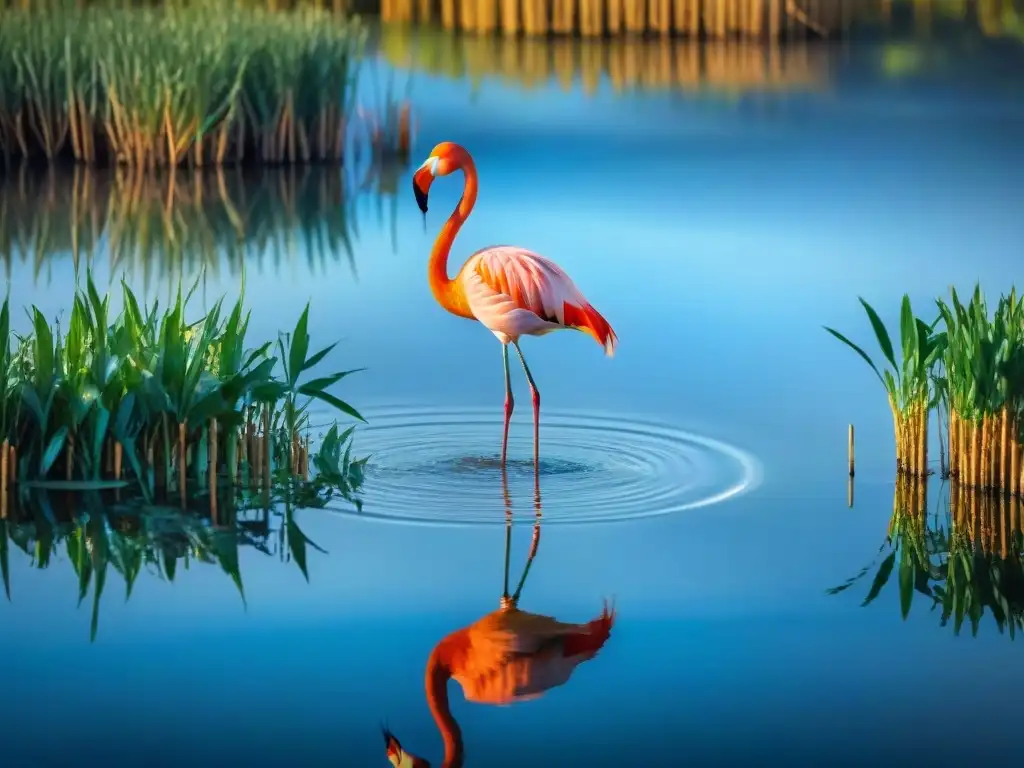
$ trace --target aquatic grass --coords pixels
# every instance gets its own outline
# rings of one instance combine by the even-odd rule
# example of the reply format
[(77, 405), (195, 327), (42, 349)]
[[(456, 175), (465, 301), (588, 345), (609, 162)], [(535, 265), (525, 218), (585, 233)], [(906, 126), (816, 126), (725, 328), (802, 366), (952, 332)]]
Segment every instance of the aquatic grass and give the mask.
[[(271, 342), (250, 349), (245, 339), (250, 314), (243, 309), (244, 292), (223, 320), (221, 299), (196, 320), (186, 320), (187, 306), (199, 280), (184, 294), (180, 285), (172, 305), (160, 312), (159, 303), (144, 307), (124, 281), (121, 285), (123, 309), (113, 318), (108, 296), (100, 296), (89, 274), (82, 289), (77, 289), (67, 321), (51, 325), (36, 307), (29, 308), (30, 332), (20, 336), (11, 331), (1, 340), (10, 358), (4, 413), (12, 413), (0, 454), (11, 457), (1, 478), (6, 486), (75, 488), (124, 487), (131, 481), (149, 502), (159, 493), (176, 494), (185, 505), (191, 492), (210, 492), (220, 484), (259, 483), (269, 488), (273, 473), (282, 469), (293, 475), (309, 466), (309, 401), (316, 400), (353, 419), (363, 420), (354, 408), (329, 390), (353, 370), (313, 378), (301, 377), (326, 358), (334, 344), (311, 354), (307, 329), (309, 307), (303, 312), (287, 345), (279, 341), (280, 358), (272, 356)], [(282, 437), (270, 428), (285, 413), (287, 432)], [(0, 318), (9, 318), (9, 300), (5, 300)]]
[(901, 302), (900, 325), (901, 358), (898, 365), (889, 332), (874, 308), (863, 298), (859, 299), (871, 324), (878, 345), (888, 366), (880, 370), (870, 356), (859, 346), (835, 329), (826, 326), (825, 330), (857, 353), (871, 368), (885, 390), (893, 419), (898, 471), (922, 477), (928, 474), (927, 455), (929, 415), (937, 400), (932, 384), (934, 366), (941, 358), (946, 348), (946, 332), (934, 332), (939, 319), (929, 324), (914, 315), (909, 297), (905, 294)]
[(0, 30), (0, 150), (5, 158), (42, 159), (51, 162), (67, 156), (88, 164), (113, 162), (143, 168), (189, 164), (341, 162), (345, 152), (346, 116), (351, 113), (365, 32), (356, 18), (342, 21), (328, 11), (306, 5), (284, 13), (214, 0), (199, 0), (156, 7), (98, 5), (6, 10)]
[(1023, 485), (1021, 453), (1021, 413), (1024, 406), (1024, 297), (1018, 297), (1015, 290), (1000, 298), (995, 311), (990, 314), (979, 285), (966, 306), (962, 304), (955, 290), (951, 290), (949, 301), (938, 300), (937, 305), (947, 328), (949, 342), (943, 357), (943, 370), (937, 381), (938, 390), (949, 411), (950, 475), (968, 485), (1014, 495), (1019, 494)]
[[(70, 256), (77, 270), (106, 268), (112, 274), (126, 272), (135, 276), (135, 283), (148, 292), (159, 284), (172, 285), (185, 274), (243, 274), (250, 269), (278, 269), (300, 258), (312, 272), (321, 272), (342, 258), (355, 275), (355, 245), (358, 238), (356, 205), (360, 195), (377, 195), (377, 190), (359, 190), (347, 181), (344, 170), (311, 167), (244, 171), (237, 169), (178, 170), (174, 173), (139, 174), (77, 167), (70, 169), (50, 169), (43, 174), (24, 168), (7, 176), (0, 175), (0, 264), (6, 266), (8, 281), (17, 262), (29, 265), (38, 279), (45, 278), (50, 262)], [(397, 212), (391, 211), (392, 228)]]

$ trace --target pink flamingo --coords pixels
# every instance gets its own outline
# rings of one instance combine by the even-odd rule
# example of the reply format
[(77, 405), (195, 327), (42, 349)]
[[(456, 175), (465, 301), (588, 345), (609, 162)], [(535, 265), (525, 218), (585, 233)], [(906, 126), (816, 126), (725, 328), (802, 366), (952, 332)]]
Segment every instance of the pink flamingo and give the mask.
[(515, 346), (529, 384), (533, 403), (534, 425), (534, 465), (539, 465), (539, 420), (540, 394), (517, 341), (524, 335), (538, 336), (560, 329), (575, 329), (588, 334), (601, 344), (608, 356), (613, 355), (618, 338), (607, 321), (586, 299), (563, 270), (553, 262), (533, 252), (513, 246), (490, 246), (471, 255), (454, 279), (448, 277), (447, 262), (454, 239), (473, 209), (478, 195), (478, 178), (474, 161), (466, 149), (452, 142), (442, 142), (435, 147), (428, 158), (413, 175), (413, 187), (420, 210), (426, 215), (429, 188), (436, 177), (448, 175), (460, 169), (464, 172), (463, 193), (458, 205), (442, 228), (433, 246), (428, 267), (429, 282), (434, 297), (443, 308), (454, 315), (479, 321), (495, 335), (502, 345), (506, 392), (501, 462), (505, 466), (509, 424), (514, 406), (509, 369), (508, 344)]
[[(428, 658), (425, 677), (426, 696), (431, 713), (441, 733), (445, 751), (442, 768), (463, 768), (464, 750), (461, 729), (451, 713), (447, 689), (448, 679), (455, 679), (462, 687), (466, 700), (478, 703), (501, 705), (537, 698), (549, 690), (567, 682), (578, 665), (593, 658), (607, 642), (615, 621), (616, 612), (606, 601), (599, 617), (587, 623), (563, 623), (551, 617), (518, 610), (518, 601), (539, 545), (541, 508), (539, 478), (535, 472), (534, 502), (536, 518), (530, 552), (515, 592), (509, 596), (509, 559), (512, 521), (507, 476), (503, 469), (502, 478), (506, 509), (505, 564), (504, 588), (499, 609), (468, 626), (450, 633), (437, 644)], [(430, 768), (429, 762), (405, 750), (397, 738), (386, 727), (383, 731), (388, 759), (395, 768)]]

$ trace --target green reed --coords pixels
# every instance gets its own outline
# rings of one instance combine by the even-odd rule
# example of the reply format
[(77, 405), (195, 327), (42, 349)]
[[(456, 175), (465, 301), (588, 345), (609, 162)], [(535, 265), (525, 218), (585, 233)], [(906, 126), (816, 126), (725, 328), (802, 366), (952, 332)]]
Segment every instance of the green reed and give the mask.
[(899, 331), (901, 347), (901, 356), (898, 364), (889, 332), (877, 313), (864, 299), (860, 299), (888, 367), (881, 370), (862, 348), (834, 329), (826, 326), (825, 330), (851, 348), (869, 365), (884, 388), (893, 418), (898, 470), (914, 475), (923, 476), (927, 474), (927, 453), (929, 413), (938, 400), (933, 388), (933, 372), (946, 347), (946, 333), (934, 331), (938, 321), (929, 324), (914, 315), (909, 297), (904, 295), (901, 306)]
[(1018, 297), (1015, 290), (1000, 299), (995, 310), (990, 314), (980, 288), (976, 288), (968, 304), (962, 304), (955, 290), (951, 291), (949, 302), (940, 299), (938, 306), (948, 334), (948, 344), (943, 357), (943, 369), (937, 380), (939, 392), (947, 406), (949, 414), (950, 474), (961, 482), (978, 487), (996, 489), (1015, 495), (1021, 492), (1021, 418), (1024, 407), (1024, 297)]
[(225, 316), (221, 299), (197, 319), (186, 319), (187, 304), (199, 281), (183, 297), (181, 285), (170, 307), (142, 306), (125, 282), (121, 286), (123, 308), (115, 317), (108, 296), (100, 297), (90, 274), (83, 289), (77, 290), (66, 319), (51, 324), (37, 307), (29, 309), (30, 331), (20, 336), (11, 328), (9, 299), (0, 308), (0, 439), (0, 501), (7, 504), (7, 487), (120, 488), (132, 482), (146, 500), (176, 494), (184, 506), (192, 493), (212, 493), (220, 484), (261, 486), (268, 491), (282, 477), (308, 478), (310, 471), (323, 468), (322, 481), (347, 493), (361, 476), (362, 463), (346, 451), (342, 465), (332, 461), (337, 453), (337, 429), (328, 434), (323, 458), (311, 466), (309, 403), (316, 401), (359, 421), (361, 414), (331, 391), (352, 370), (314, 377), (310, 372), (332, 352), (334, 344), (314, 352), (309, 348), (308, 305), (291, 333), (251, 349), (246, 340), (249, 318), (242, 295)]
[[(999, 632), (1014, 638), (1017, 632), (1024, 629), (1024, 532), (1021, 527), (1020, 500), (1014, 496), (1004, 497), (979, 494), (962, 484), (953, 484), (940, 501), (943, 512), (929, 515), (927, 508), (927, 483), (923, 479), (898, 476), (888, 534), (878, 553), (889, 551), (874, 571), (872, 583), (862, 603), (866, 606), (876, 600), (895, 572), (897, 576), (901, 616), (907, 619), (915, 596), (924, 598), (929, 610), (938, 610), (942, 627), (952, 622), (954, 633), (959, 635), (965, 622), (970, 625), (972, 635), (977, 636), (983, 616), (988, 613)], [(873, 570), (873, 563), (840, 586), (828, 590), (828, 594), (837, 594), (848, 589)]]
[(285, 13), (214, 0), (196, 0), (157, 7), (109, 6), (45, 6), (37, 10), (6, 10), (0, 30), (0, 151), (4, 156), (53, 161), (66, 156), (90, 164), (112, 162), (139, 167), (218, 164), (231, 162), (282, 163), (341, 160), (344, 153), (346, 115), (350, 114), (365, 34), (357, 20), (342, 21), (325, 11), (307, 6)]

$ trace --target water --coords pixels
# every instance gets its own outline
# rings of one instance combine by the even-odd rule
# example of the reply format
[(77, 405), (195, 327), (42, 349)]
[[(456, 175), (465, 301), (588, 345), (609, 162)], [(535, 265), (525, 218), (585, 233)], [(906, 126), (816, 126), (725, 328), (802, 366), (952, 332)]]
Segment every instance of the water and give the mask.
[[(123, 580), (108, 575), (95, 641), (90, 643), (91, 595), (77, 607), (77, 580), (67, 556), (40, 571), (18, 547), (10, 546), (11, 598), (0, 624), (0, 652), (9, 661), (4, 700), (19, 713), (3, 752), (5, 765), (66, 764), (101, 750), (110, 764), (220, 764), (386, 765), (378, 725), (384, 719), (407, 747), (439, 764), (441, 745), (423, 698), (423, 665), (438, 638), (496, 608), (502, 587), (505, 511), (512, 511), (511, 579), (519, 579), (539, 506), (542, 535), (520, 606), (569, 621), (587, 621), (613, 596), (619, 613), (611, 641), (564, 684), (536, 701), (498, 708), (467, 704), (451, 689), (471, 765), (747, 764), (776, 759), (862, 766), (885, 756), (943, 765), (1015, 751), (1007, 740), (943, 737), (937, 730), (995, 734), (1015, 725), (1015, 691), (1024, 680), (1018, 649), (986, 613), (975, 638), (967, 625), (957, 637), (920, 593), (902, 618), (897, 572), (871, 605), (861, 606), (879, 563), (893, 504), (891, 421), (869, 370), (821, 329), (825, 323), (867, 343), (871, 332), (855, 297), (863, 295), (893, 324), (903, 292), (922, 308), (952, 285), (1002, 291), (1021, 276), (1024, 192), (1022, 53), (1011, 44), (980, 40), (969, 50), (951, 43), (912, 44), (914, 71), (886, 67), (893, 51), (875, 44), (808, 52), (813, 85), (727, 92), (721, 87), (616, 92), (610, 77), (534, 88), (488, 76), (479, 81), (418, 72), (412, 91), (419, 126), (416, 159), (441, 140), (459, 141), (474, 153), (482, 181), (478, 206), (456, 243), (453, 262), (489, 243), (517, 243), (555, 258), (614, 326), (622, 342), (613, 360), (582, 334), (556, 334), (522, 344), (543, 395), (539, 499), (532, 483), (530, 401), (518, 367), (507, 488), (497, 467), (503, 394), (499, 346), (481, 326), (449, 316), (433, 303), (424, 275), (430, 242), (461, 192), (455, 178), (435, 184), (425, 232), (404, 172), (389, 181), (398, 197), (341, 196), (334, 175), (309, 176), (300, 195), (279, 176), (231, 181), (255, 234), (240, 247), (222, 224), (205, 256), (197, 224), (186, 248), (156, 238), (139, 259), (108, 266), (100, 239), (98, 277), (121, 274), (152, 296), (166, 297), (171, 276), (211, 265), (196, 301), (238, 292), (244, 262), (253, 340), (288, 330), (308, 299), (315, 345), (341, 340), (323, 371), (363, 366), (336, 390), (369, 416), (356, 447), (371, 453), (363, 515), (337, 503), (296, 514), (308, 544), (308, 584), (285, 546), (288, 526), (278, 515), (259, 523), (237, 557), (245, 603), (226, 565), (196, 563), (169, 582), (144, 566), (125, 601)], [(13, 298), (55, 316), (66, 305), (75, 274), (59, 195), (9, 214), (6, 228), (30, 234), (50, 211), (49, 241), (18, 239), (7, 274)], [(846, 429), (856, 424), (858, 457), (854, 507), (846, 506)], [(866, 576), (843, 593), (825, 594), (871, 564)], [(927, 507), (941, 509), (943, 488), (933, 482)], [(56, 179), (56, 190), (70, 200), (70, 181)], [(351, 263), (343, 245), (354, 220)], [(8, 179), (4, 210), (15, 211)], [(283, 216), (292, 199), (300, 219)], [(324, 240), (304, 237), (315, 224)]]

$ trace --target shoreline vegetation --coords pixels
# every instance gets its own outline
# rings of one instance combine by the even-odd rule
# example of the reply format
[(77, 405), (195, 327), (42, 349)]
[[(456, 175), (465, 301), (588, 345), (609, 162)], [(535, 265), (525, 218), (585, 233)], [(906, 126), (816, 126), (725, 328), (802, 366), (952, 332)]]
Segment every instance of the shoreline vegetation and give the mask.
[(244, 310), (244, 290), (225, 319), (220, 299), (197, 320), (186, 320), (187, 306), (198, 280), (183, 298), (180, 283), (175, 301), (166, 309), (141, 305), (126, 283), (122, 282), (123, 310), (112, 317), (109, 294), (101, 298), (90, 275), (76, 292), (69, 314), (51, 325), (36, 306), (28, 310), (32, 330), (23, 336), (12, 331), (9, 298), (0, 309), (0, 500), (5, 516), (11, 491), (20, 497), (41, 489), (90, 492), (109, 490), (137, 495), (146, 503), (176, 499), (184, 510), (196, 496), (207, 495), (215, 510), (219, 487), (261, 489), (268, 498), (272, 488), (293, 486), (308, 507), (317, 499), (340, 495), (356, 504), (365, 460), (352, 457), (352, 426), (341, 432), (335, 421), (313, 455), (309, 406), (316, 401), (359, 422), (364, 420), (356, 410), (329, 390), (355, 370), (312, 376), (310, 372), (336, 345), (310, 353), (307, 304), (292, 333), (250, 349), (245, 344), (250, 313)]
[(871, 585), (860, 605), (866, 606), (874, 602), (896, 571), (901, 615), (906, 621), (915, 598), (937, 613), (942, 627), (952, 623), (954, 635), (959, 635), (965, 623), (971, 625), (971, 636), (977, 636), (983, 616), (988, 613), (999, 632), (1013, 638), (1024, 629), (1024, 531), (1019, 497), (978, 494), (963, 484), (951, 483), (940, 492), (939, 509), (929, 514), (927, 479), (897, 475), (895, 486), (893, 508), (886, 537), (875, 561), (842, 584), (826, 591), (831, 596), (845, 591), (873, 572)]
[(59, 4), (47, 7), (5, 10), (0, 28), (0, 152), (6, 165), (17, 159), (41, 163), (72, 161), (93, 165), (121, 164), (144, 169), (184, 165), (340, 163), (346, 154), (347, 125), (354, 108), (357, 73), (367, 32), (357, 18), (340, 18), (327, 10), (301, 5), (288, 12), (222, 0), (195, 0), (184, 3), (145, 7), (100, 4), (81, 7)]
[(893, 419), (898, 473), (923, 478), (932, 473), (928, 460), (928, 435), (933, 411), (939, 434), (940, 474), (970, 489), (1007, 496), (1024, 496), (1024, 297), (1018, 297), (1015, 289), (1001, 297), (991, 314), (979, 285), (965, 306), (954, 288), (948, 300), (936, 299), (938, 317), (929, 323), (914, 315), (908, 295), (901, 303), (899, 333), (901, 356), (898, 363), (889, 332), (875, 310), (862, 297), (861, 301), (884, 359), (881, 371), (862, 348), (831, 327), (824, 329), (857, 353), (872, 369), (885, 390)]

